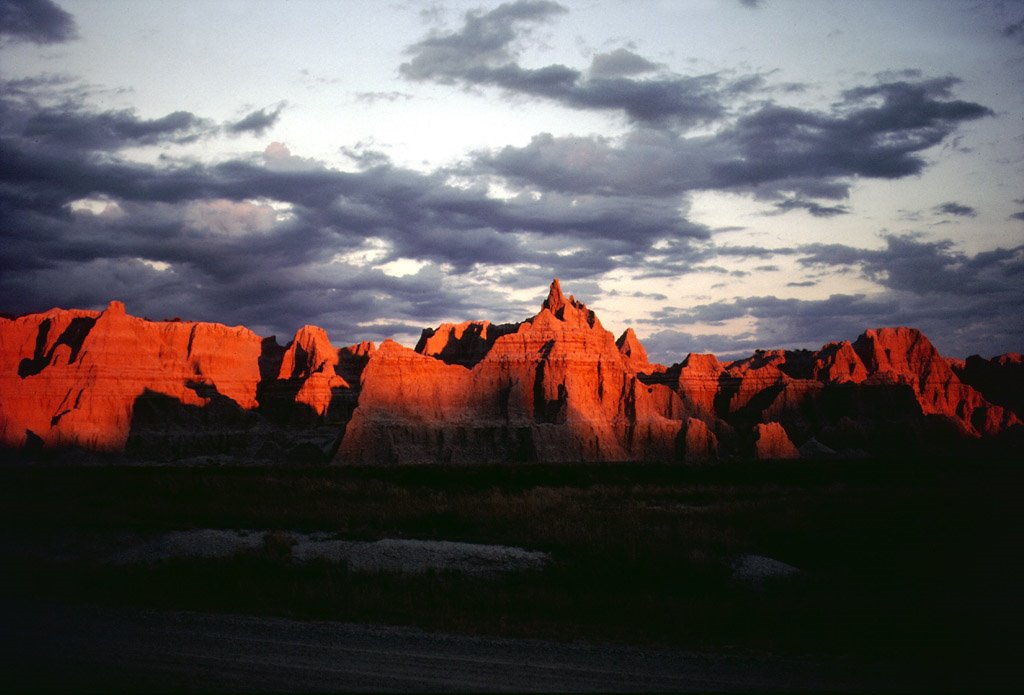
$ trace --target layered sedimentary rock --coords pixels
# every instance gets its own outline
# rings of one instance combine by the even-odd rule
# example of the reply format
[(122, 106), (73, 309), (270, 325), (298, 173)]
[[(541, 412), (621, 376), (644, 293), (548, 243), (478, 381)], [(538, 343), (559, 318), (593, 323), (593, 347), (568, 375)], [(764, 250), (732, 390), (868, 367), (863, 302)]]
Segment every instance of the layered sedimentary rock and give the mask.
[(241, 327), (174, 321), (152, 322), (128, 315), (118, 301), (101, 311), (58, 310), (0, 321), (0, 444), (9, 447), (78, 447), (164, 460), (218, 452), (265, 460), (335, 461), (374, 464), (665, 460), (691, 462), (743, 458), (826, 458), (914, 452), (946, 453), (959, 442), (987, 439), (1012, 444), (1020, 439), (1024, 365), (1019, 354), (952, 360), (942, 357), (925, 336), (913, 328), (872, 328), (853, 341), (830, 342), (818, 350), (760, 350), (747, 358), (722, 363), (711, 354), (692, 354), (670, 367), (651, 363), (641, 342), (630, 328), (616, 341), (584, 303), (564, 295), (556, 279), (538, 314), (520, 323), (495, 325), (481, 320), (426, 329), (414, 351), (390, 341), (335, 348), (322, 328), (304, 325), (286, 346)]
[(471, 367), (484, 358), (498, 338), (517, 329), (518, 324), (504, 324), (496, 325), (486, 321), (468, 321), (458, 324), (441, 324), (437, 329), (429, 328), (424, 329), (415, 349), (418, 353), (437, 358), (447, 363)]
[(273, 338), (264, 339), (244, 327), (177, 321), (150, 321), (128, 315), (122, 302), (113, 302), (103, 311), (54, 310), (0, 322), (0, 444), (9, 447), (40, 446), (50, 448), (75, 446), (95, 451), (131, 453), (149, 457), (251, 451), (267, 438), (284, 441), (273, 432), (272, 420), (265, 417), (276, 406), (286, 422), (303, 413), (302, 424), (311, 426), (326, 415), (333, 398), (350, 387), (337, 371), (344, 350), (333, 349), (322, 329), (304, 326), (287, 347), (280, 347)]
[(76, 445), (98, 451), (124, 451), (137, 401), (161, 396), (173, 399), (184, 406), (204, 407), (214, 395), (228, 399), (242, 409), (255, 409), (262, 338), (242, 327), (176, 322), (151, 322), (127, 315), (121, 302), (113, 302), (102, 312), (58, 311), (19, 318), (5, 325), (0, 350), (0, 374), (4, 394), (0, 402), (0, 434), (5, 444), (22, 445), (34, 437), (47, 446)]
[[(661, 415), (647, 388), (623, 360), (612, 335), (602, 327), (594, 313), (572, 297), (565, 298), (556, 279), (539, 314), (497, 336), (483, 358), (469, 366), (451, 364), (386, 341), (367, 363), (358, 407), (349, 424), (339, 452), (340, 460), (368, 462), (470, 462), (617, 460), (675, 457), (682, 422)], [(452, 330), (453, 340), (463, 340)], [(433, 353), (444, 353), (443, 345)]]
[(972, 434), (994, 435), (1012, 425), (1019, 424), (1019, 420), (1011, 411), (987, 401), (978, 391), (964, 383), (956, 376), (948, 363), (921, 332), (916, 329), (902, 327), (868, 330), (852, 345), (867, 369), (868, 375), (865, 381), (910, 385), (924, 414), (950, 417), (960, 422), (966, 431)]
[(760, 423), (755, 426), (755, 459), (786, 459), (799, 458), (800, 452), (789, 438), (785, 429), (777, 421), (768, 423)]

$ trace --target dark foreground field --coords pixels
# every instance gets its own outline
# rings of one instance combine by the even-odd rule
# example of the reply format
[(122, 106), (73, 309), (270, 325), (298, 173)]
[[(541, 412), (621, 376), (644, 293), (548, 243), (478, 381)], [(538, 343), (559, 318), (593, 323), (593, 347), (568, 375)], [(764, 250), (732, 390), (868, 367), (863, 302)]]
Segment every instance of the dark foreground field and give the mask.
[[(1024, 476), (1014, 462), (865, 461), (845, 463), (765, 463), (695, 468), (641, 465), (426, 468), (8, 467), (0, 470), (0, 515), (5, 569), (0, 580), (4, 604), (30, 606), (89, 604), (119, 611), (149, 608), (412, 626), (442, 632), (695, 650), (750, 659), (760, 654), (844, 665), (843, 669), (891, 675), (902, 687), (1011, 689), (1020, 683)], [(289, 554), (294, 535), (320, 531), (348, 540), (411, 538), (505, 545), (551, 553), (545, 568), (482, 578), (458, 572), (357, 572), (342, 562), (295, 562)], [(271, 530), (260, 547), (228, 558), (182, 558), (131, 564), (105, 562), (104, 553), (121, 544), (186, 529)], [(736, 575), (738, 561), (749, 554), (771, 558), (800, 569), (792, 576), (757, 579)]]

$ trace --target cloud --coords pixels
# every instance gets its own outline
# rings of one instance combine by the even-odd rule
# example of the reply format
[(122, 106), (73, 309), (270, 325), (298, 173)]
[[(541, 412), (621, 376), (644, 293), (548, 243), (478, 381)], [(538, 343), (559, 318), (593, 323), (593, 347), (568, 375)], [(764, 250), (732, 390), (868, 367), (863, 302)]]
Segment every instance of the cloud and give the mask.
[(76, 150), (99, 150), (110, 151), (132, 146), (191, 142), (216, 133), (218, 129), (215, 124), (188, 111), (180, 110), (152, 119), (142, 118), (132, 109), (98, 111), (88, 103), (97, 89), (71, 79), (57, 76), (0, 81), (3, 96), (0, 102), (0, 135), (18, 137), (37, 145)]
[(978, 214), (975, 208), (954, 202), (947, 202), (939, 205), (934, 208), (936, 213), (946, 215), (961, 217), (974, 217)]
[[(852, 267), (881, 288), (873, 294), (834, 294), (824, 299), (802, 299), (767, 296), (751, 296), (680, 307), (668, 306), (654, 311), (639, 323), (654, 330), (644, 343), (654, 358), (676, 362), (691, 350), (713, 350), (732, 356), (759, 347), (815, 348), (830, 340), (853, 339), (869, 327), (909, 325), (922, 329), (944, 354), (963, 356), (980, 351), (990, 355), (1019, 350), (1024, 340), (1024, 323), (1019, 316), (1019, 307), (1024, 306), (1024, 245), (1006, 249), (1000, 248), (971, 255), (958, 251), (949, 241), (928, 241), (912, 236), (889, 236), (881, 249), (866, 249), (840, 245), (807, 245), (785, 250), (804, 267), (825, 270)], [(750, 327), (736, 337), (721, 329), (739, 322)], [(788, 283), (795, 288), (815, 284), (810, 281)]]
[(639, 195), (670, 196), (697, 190), (736, 190), (779, 201), (779, 210), (801, 208), (820, 217), (847, 213), (845, 206), (814, 204), (813, 199), (840, 200), (847, 196), (853, 178), (895, 179), (922, 173), (928, 163), (922, 154), (954, 133), (961, 124), (992, 114), (986, 106), (953, 98), (954, 78), (884, 83), (849, 89), (828, 112), (816, 111), (764, 103), (731, 121), (724, 121), (715, 134), (688, 136), (669, 129), (636, 127), (621, 138), (537, 135), (526, 145), (476, 153), (474, 164), (515, 185), (580, 193), (624, 191)]
[(658, 65), (627, 49), (621, 47), (608, 53), (599, 53), (594, 56), (588, 72), (591, 78), (607, 78), (628, 76), (650, 72), (658, 69)]
[(391, 102), (412, 100), (413, 95), (405, 92), (395, 91), (385, 91), (381, 92), (359, 92), (355, 94), (356, 101), (363, 103), (372, 104), (382, 101)]
[(469, 87), (498, 87), (510, 93), (546, 98), (573, 108), (622, 111), (635, 121), (650, 123), (673, 122), (687, 124), (706, 123), (725, 113), (722, 99), (744, 89), (736, 84), (724, 85), (719, 75), (667, 76), (638, 80), (625, 76), (649, 71), (655, 65), (641, 57), (623, 49), (595, 58), (597, 71), (588, 77), (578, 70), (558, 64), (526, 69), (515, 62), (520, 52), (519, 43), (529, 32), (529, 27), (565, 12), (565, 8), (555, 3), (523, 0), (501, 5), (489, 12), (468, 12), (460, 29), (453, 32), (432, 34), (406, 49), (413, 58), (399, 67), (400, 74), (411, 80)]
[(281, 102), (272, 108), (266, 107), (251, 112), (238, 121), (226, 124), (225, 128), (228, 132), (236, 134), (243, 133), (249, 133), (259, 136), (264, 134), (266, 130), (276, 125), (281, 113), (286, 106), (286, 102)]
[(40, 44), (60, 43), (77, 38), (77, 29), (72, 16), (50, 0), (0, 0), (0, 38), (15, 42), (24, 41)]
[[(379, 153), (358, 171), (343, 171), (292, 153), (283, 142), (270, 143), (263, 152), (209, 164), (163, 157), (149, 162), (128, 160), (121, 152), (125, 145), (175, 141), (208, 124), (199, 118), (142, 120), (132, 112), (95, 112), (83, 105), (28, 114), (23, 96), (4, 94), (0, 99), (0, 278), (6, 308), (18, 312), (45, 310), (54, 304), (102, 307), (115, 292), (140, 313), (245, 323), (260, 331), (287, 333), (286, 321), (319, 322), (348, 339), (379, 336), (386, 328), (476, 316), (522, 318), (521, 304), (503, 292), (489, 290), (482, 278), (500, 274), (522, 287), (541, 287), (557, 274), (567, 280), (590, 281), (615, 268), (640, 264), (655, 242), (670, 237), (674, 254), (683, 255), (688, 245), (706, 243), (711, 231), (685, 220), (677, 201), (625, 194), (523, 193), (508, 199), (491, 198), (484, 182), (454, 186), (445, 171), (425, 173), (397, 167)], [(397, 281), (383, 269), (400, 258), (418, 261), (421, 271)], [(354, 253), (372, 247), (372, 259)], [(368, 316), (385, 322), (363, 326)], [(212, 138), (224, 129), (209, 125)]]
[(844, 92), (841, 100), (831, 113), (812, 112), (792, 107), (769, 105), (739, 119), (735, 127), (723, 135), (723, 140), (736, 148), (741, 157), (717, 164), (718, 178), (753, 184), (776, 181), (782, 178), (854, 176), (894, 179), (920, 173), (927, 165), (920, 153), (941, 142), (955, 130), (958, 124), (993, 114), (991, 110), (981, 105), (952, 98), (952, 89), (958, 82), (953, 77), (916, 82), (901, 81), (854, 88)]
[(956, 250), (951, 241), (926, 241), (912, 235), (885, 236), (886, 247), (881, 249), (862, 249), (841, 245), (812, 244), (801, 247), (799, 251), (804, 254), (798, 262), (805, 267), (816, 267), (842, 265), (859, 267), (865, 278), (891, 289), (909, 292), (925, 297), (947, 296), (942, 301), (948, 302), (950, 296), (959, 297), (971, 295), (1002, 295), (1019, 305), (1024, 297), (1024, 290), (1019, 288), (1020, 277), (1024, 272), (1024, 245), (1007, 249), (999, 248), (970, 256)]
[(187, 111), (177, 111), (155, 119), (141, 119), (131, 110), (110, 111), (99, 113), (76, 110), (47, 109), (34, 114), (27, 123), (23, 134), (28, 137), (41, 139), (60, 146), (78, 149), (108, 149), (138, 145), (151, 145), (163, 142), (184, 143), (193, 142), (210, 133), (213, 126), (207, 121)]
[[(426, 172), (398, 166), (370, 142), (338, 147), (356, 162), (355, 170), (340, 170), (275, 141), (262, 150), (211, 161), (175, 158), (173, 150), (135, 160), (131, 148), (265, 133), (278, 122), (285, 103), (257, 109), (230, 123), (216, 122), (184, 110), (156, 116), (98, 108), (90, 87), (52, 78), (9, 81), (0, 90), (0, 291), (8, 311), (38, 311), (56, 304), (97, 307), (118, 295), (134, 313), (243, 323), (260, 332), (286, 336), (303, 322), (325, 325), (336, 342), (374, 339), (446, 320), (523, 318), (536, 311), (536, 303), (515, 298), (542, 293), (553, 275), (561, 276), (579, 296), (600, 296), (600, 284), (611, 270), (634, 279), (693, 277), (702, 284), (763, 272), (780, 272), (780, 258), (817, 272), (784, 278), (795, 288), (839, 274), (857, 274), (876, 286), (877, 294), (835, 295), (823, 300), (746, 297), (654, 312), (647, 321), (657, 351), (689, 344), (717, 350), (803, 344), (856, 335), (865, 326), (922, 320), (967, 345), (961, 324), (996, 346), (1018, 341), (1022, 330), (1009, 318), (1020, 306), (1021, 248), (966, 255), (947, 242), (890, 236), (878, 250), (837, 244), (774, 248), (720, 244), (715, 230), (690, 219), (690, 193), (725, 190), (753, 196), (782, 212), (798, 209), (823, 219), (849, 212), (849, 187), (859, 178), (894, 179), (926, 170), (927, 151), (990, 110), (955, 97), (956, 80), (903, 76), (850, 89), (816, 109), (784, 106), (770, 100), (779, 94), (760, 74), (674, 75), (629, 49), (598, 54), (588, 67), (520, 65), (533, 28), (565, 11), (553, 2), (519, 2), (465, 15), (455, 31), (436, 31), (409, 48), (405, 77), (464, 88), (492, 87), (574, 108), (624, 114), (631, 122), (621, 137), (536, 135), (527, 145), (474, 152), (458, 165)], [(666, 302), (667, 292), (632, 293), (635, 300)], [(407, 95), (387, 92), (355, 96), (366, 103)]]
[(814, 217), (820, 217), (824, 218), (842, 215), (849, 214), (849, 208), (845, 205), (837, 205), (827, 206), (811, 201), (795, 198), (791, 198), (775, 203), (775, 207), (781, 212), (787, 212), (791, 210), (801, 209), (805, 210)]
[(463, 76), (494, 64), (508, 64), (517, 53), (514, 43), (522, 26), (544, 21), (555, 15), (567, 12), (566, 8), (556, 3), (543, 0), (521, 0), (500, 5), (490, 12), (470, 11), (465, 14), (461, 31), (446, 33), (435, 33), (409, 47), (406, 51), (414, 57), (411, 61), (400, 66), (400, 72), (408, 78), (419, 80), (428, 79), (453, 84)]

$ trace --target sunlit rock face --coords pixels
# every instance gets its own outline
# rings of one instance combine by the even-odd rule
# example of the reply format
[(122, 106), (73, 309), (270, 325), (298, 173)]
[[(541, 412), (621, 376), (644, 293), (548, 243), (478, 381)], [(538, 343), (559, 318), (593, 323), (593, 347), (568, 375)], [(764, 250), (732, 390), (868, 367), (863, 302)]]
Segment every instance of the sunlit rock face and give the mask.
[(424, 329), (415, 351), (421, 354), (437, 358), (449, 364), (456, 364), (468, 367), (472, 367), (485, 357), (497, 339), (503, 335), (513, 332), (518, 328), (518, 324), (506, 324), (494, 325), (487, 321), (468, 321), (458, 324), (441, 324), (437, 329), (429, 328)]
[(868, 370), (867, 382), (907, 384), (911, 387), (924, 414), (945, 416), (957, 420), (968, 433), (976, 435), (993, 435), (1020, 422), (1012, 411), (989, 402), (975, 389), (962, 382), (926, 337), (917, 329), (901, 327), (869, 330), (860, 336), (853, 346)]
[(785, 429), (777, 422), (760, 423), (755, 426), (755, 459), (786, 459), (799, 458), (799, 451), (789, 438)]
[(203, 407), (215, 394), (236, 404), (242, 410), (255, 408), (262, 339), (245, 328), (199, 323), (151, 322), (128, 315), (120, 302), (113, 302), (102, 312), (59, 311), (22, 317), (3, 325), (0, 353), (3, 394), (0, 404), (3, 443), (19, 446), (35, 436), (46, 446), (75, 445), (98, 451), (124, 451), (137, 402), (161, 396), (175, 400), (185, 406)]
[[(470, 333), (469, 324), (424, 335), (417, 352), (386, 341), (367, 364), (358, 407), (346, 431), (338, 456), (343, 461), (407, 463), (432, 462), (472, 463), (482, 462), (676, 459), (682, 421), (664, 416), (652, 394), (625, 362), (611, 333), (604, 329), (594, 313), (573, 297), (565, 297), (556, 279), (538, 315), (517, 325), (502, 327), (481, 360), (442, 360), (427, 355), (456, 355), (466, 342), (465, 334), (484, 336), (489, 324), (474, 324), (480, 328)], [(429, 342), (442, 334), (459, 349)]]
[(652, 364), (632, 329), (615, 340), (585, 304), (563, 293), (556, 279), (538, 313), (521, 323), (496, 325), (481, 320), (426, 329), (414, 351), (390, 341), (335, 348), (322, 328), (304, 325), (286, 346), (241, 327), (177, 321), (150, 321), (128, 315), (119, 301), (101, 311), (57, 310), (0, 321), (0, 444), (9, 448), (80, 448), (167, 461), (206, 454), (227, 454), (271, 463), (284, 461), (380, 464), (617, 461), (659, 460), (698, 463), (726, 459), (832, 458), (895, 453), (947, 453), (958, 442), (986, 439), (1011, 443), (1020, 439), (1024, 364), (1019, 354), (961, 360), (944, 359), (921, 332), (905, 327), (868, 330), (854, 341), (830, 342), (818, 350), (760, 350), (743, 359), (723, 363), (711, 354), (689, 354), (679, 365)]
[(276, 407), (284, 421), (300, 421), (308, 427), (325, 418), (336, 395), (350, 388), (337, 369), (346, 351), (333, 348), (321, 328), (304, 327), (285, 349), (243, 327), (177, 321), (151, 321), (128, 315), (120, 302), (112, 302), (103, 312), (57, 310), (0, 321), (0, 444), (9, 447), (40, 446), (48, 449), (73, 446), (100, 452), (127, 452), (146, 457), (184, 456), (203, 453), (243, 453), (255, 449), (268, 438), (288, 444), (288, 437), (274, 436), (271, 418), (264, 417)]

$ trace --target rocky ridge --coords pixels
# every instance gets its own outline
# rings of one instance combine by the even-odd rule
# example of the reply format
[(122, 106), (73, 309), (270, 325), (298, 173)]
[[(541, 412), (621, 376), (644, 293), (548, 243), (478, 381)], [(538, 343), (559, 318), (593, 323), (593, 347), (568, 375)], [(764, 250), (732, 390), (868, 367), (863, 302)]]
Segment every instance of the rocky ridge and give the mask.
[(101, 311), (57, 310), (0, 321), (0, 443), (9, 448), (48, 449), (72, 447), (166, 460), (215, 454), (269, 461), (333, 461), (373, 464), (649, 460), (698, 462), (718, 459), (824, 457), (944, 450), (953, 443), (1021, 437), (1021, 355), (947, 360), (920, 331), (906, 327), (870, 329), (855, 340), (830, 343), (817, 350), (763, 350), (743, 359), (723, 363), (711, 354), (692, 354), (672, 366), (652, 364), (632, 328), (616, 339), (585, 304), (563, 293), (556, 279), (538, 314), (520, 323), (498, 325), (474, 321), (425, 329), (415, 350), (390, 341), (335, 348), (322, 328), (304, 325), (285, 347), (241, 327), (174, 321), (149, 321), (128, 315), (119, 301)]

